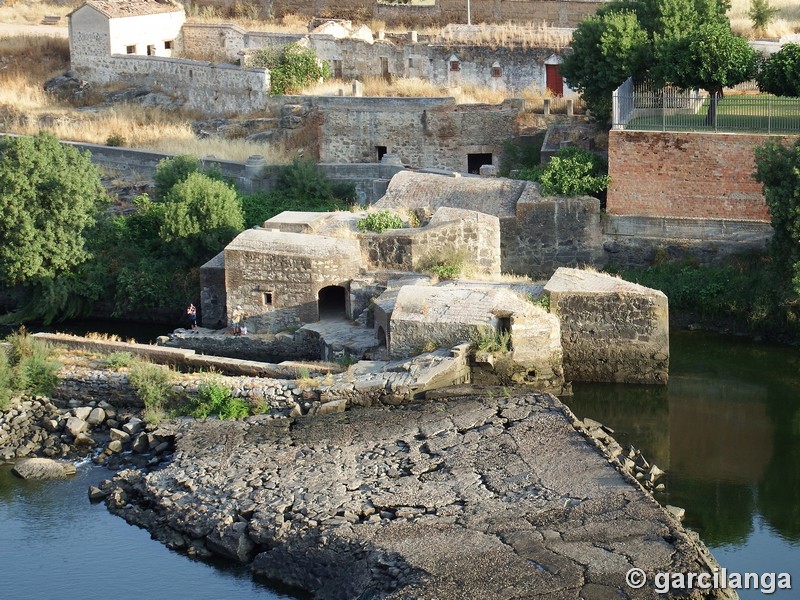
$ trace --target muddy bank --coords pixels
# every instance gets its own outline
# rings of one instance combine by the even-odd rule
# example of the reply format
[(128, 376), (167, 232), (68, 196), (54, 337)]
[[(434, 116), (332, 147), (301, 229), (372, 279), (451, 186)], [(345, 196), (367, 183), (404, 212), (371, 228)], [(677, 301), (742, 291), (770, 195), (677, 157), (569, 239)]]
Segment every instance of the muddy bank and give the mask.
[[(217, 554), (252, 565), (253, 572), (309, 591), (317, 598), (435, 598), (439, 600), (473, 598), (663, 598), (650, 585), (635, 591), (625, 584), (627, 570), (638, 566), (651, 576), (658, 571), (704, 572), (717, 566), (709, 554), (628, 475), (621, 473), (593, 441), (575, 430), (572, 416), (554, 396), (534, 393), (512, 398), (458, 395), (397, 407), (382, 406), (308, 418), (252, 417), (245, 421), (174, 422), (176, 451), (171, 462), (153, 473), (125, 470), (103, 486), (111, 512), (148, 529), (165, 544), (200, 556)], [(715, 590), (677, 591), (673, 594), (693, 598), (727, 597)]]

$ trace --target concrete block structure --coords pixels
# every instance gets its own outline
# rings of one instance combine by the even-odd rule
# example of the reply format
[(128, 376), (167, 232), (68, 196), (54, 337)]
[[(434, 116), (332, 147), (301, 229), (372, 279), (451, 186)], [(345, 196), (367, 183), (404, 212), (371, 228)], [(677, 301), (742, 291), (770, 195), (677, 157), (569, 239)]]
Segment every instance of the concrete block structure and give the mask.
[(669, 353), (668, 302), (664, 293), (600, 273), (560, 267), (543, 289), (550, 295), (550, 310), (561, 322), (561, 339), (564, 355), (564, 375), (567, 380), (656, 384), (666, 384), (668, 379)]

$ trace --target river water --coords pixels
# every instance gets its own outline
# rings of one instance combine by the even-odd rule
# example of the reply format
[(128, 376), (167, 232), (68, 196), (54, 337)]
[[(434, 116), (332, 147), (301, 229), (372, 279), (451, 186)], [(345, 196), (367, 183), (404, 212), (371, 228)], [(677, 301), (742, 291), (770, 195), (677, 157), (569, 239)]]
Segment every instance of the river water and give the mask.
[[(709, 334), (679, 332), (671, 335), (671, 373), (668, 387), (598, 384), (574, 384), (575, 396), (564, 399), (579, 418), (591, 417), (615, 429), (615, 436), (622, 445), (633, 444), (666, 472), (667, 491), (658, 500), (686, 508), (685, 524), (698, 531), (723, 567), (736, 572), (790, 572), (795, 589), (800, 589), (800, 350), (767, 346)], [(0, 563), (3, 567), (3, 597), (25, 600), (66, 598), (136, 600), (144, 597), (213, 599), (290, 598), (252, 579), (246, 570), (195, 561), (150, 539), (149, 534), (108, 513), (103, 504), (89, 504), (86, 489), (111, 475), (108, 470), (87, 464), (80, 467), (78, 476), (65, 482), (23, 482), (11, 476), (9, 467), (0, 467)], [(741, 590), (739, 595), (746, 600), (764, 597), (760, 592)], [(773, 598), (796, 598), (799, 594), (777, 591)]]
[[(698, 532), (723, 567), (735, 572), (790, 572), (794, 591), (775, 591), (774, 598), (799, 598), (800, 591), (800, 350), (759, 344), (717, 335), (693, 332), (671, 333), (670, 381), (667, 387), (604, 384), (574, 384), (574, 397), (563, 399), (579, 418), (590, 417), (615, 429), (615, 438), (625, 447), (633, 443), (650, 460), (666, 471), (666, 492), (657, 497), (662, 502), (686, 508), (684, 524)], [(764, 598), (758, 590), (739, 590), (741, 599)]]

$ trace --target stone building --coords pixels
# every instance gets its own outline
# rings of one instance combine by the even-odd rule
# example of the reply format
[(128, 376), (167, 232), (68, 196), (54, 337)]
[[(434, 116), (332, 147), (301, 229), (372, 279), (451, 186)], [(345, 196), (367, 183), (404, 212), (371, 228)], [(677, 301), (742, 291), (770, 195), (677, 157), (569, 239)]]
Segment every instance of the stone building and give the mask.
[(71, 12), (68, 17), (71, 65), (73, 69), (81, 73), (94, 70), (98, 61), (113, 55), (137, 55), (171, 57), (177, 47), (185, 19), (185, 14), (182, 6), (170, 0), (89, 0)]

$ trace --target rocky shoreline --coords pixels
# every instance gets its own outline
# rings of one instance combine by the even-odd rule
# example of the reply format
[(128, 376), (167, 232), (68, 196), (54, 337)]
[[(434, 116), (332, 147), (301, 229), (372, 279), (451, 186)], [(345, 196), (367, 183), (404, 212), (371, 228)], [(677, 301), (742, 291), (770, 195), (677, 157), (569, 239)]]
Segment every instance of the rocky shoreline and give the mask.
[[(424, 402), (395, 407), (380, 406), (312, 417), (257, 416), (240, 421), (174, 421), (168, 426), (176, 447), (171, 459), (156, 471), (124, 470), (101, 486), (110, 511), (146, 529), (168, 546), (199, 556), (219, 555), (251, 566), (253, 573), (301, 589), (320, 599), (381, 598), (644, 598), (664, 597), (650, 585), (634, 590), (624, 583), (627, 571), (636, 566), (652, 577), (657, 572), (711, 572), (717, 565), (700, 541), (654, 501), (652, 497), (553, 395), (536, 393), (495, 397), (466, 388), (433, 394)], [(669, 595), (691, 598), (736, 598), (730, 590), (676, 590)]]

